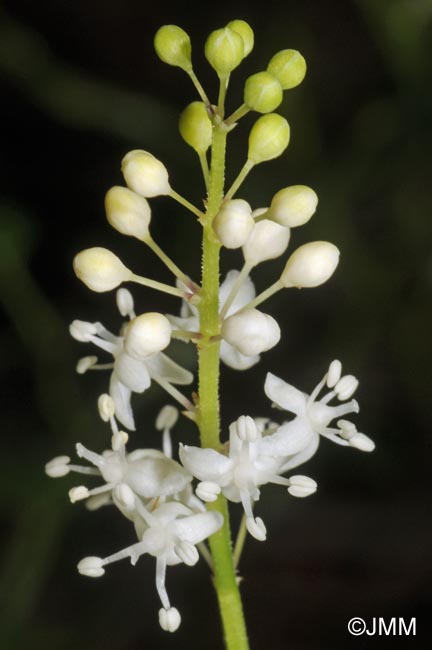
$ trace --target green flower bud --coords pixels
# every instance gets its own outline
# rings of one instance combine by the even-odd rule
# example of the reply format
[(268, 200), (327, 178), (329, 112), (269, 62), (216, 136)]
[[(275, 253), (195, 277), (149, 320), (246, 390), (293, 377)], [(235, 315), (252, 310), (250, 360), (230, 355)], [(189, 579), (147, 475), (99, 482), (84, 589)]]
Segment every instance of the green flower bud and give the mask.
[(243, 41), (244, 48), (244, 52), (243, 56), (244, 58), (249, 55), (253, 48), (254, 44), (254, 34), (252, 29), (248, 23), (242, 20), (237, 20), (230, 21), (227, 26), (242, 37)]
[(288, 145), (290, 137), (290, 128), (286, 119), (275, 113), (270, 113), (259, 118), (252, 127), (249, 137), (248, 159), (256, 164), (273, 159), (281, 155)]
[(163, 25), (157, 32), (154, 39), (154, 46), (157, 54), (161, 60), (170, 65), (179, 67), (188, 73), (192, 70), (191, 55), (191, 43), (188, 34), (182, 29), (175, 25)]
[(273, 75), (268, 72), (260, 72), (253, 75), (246, 80), (244, 91), (244, 102), (250, 110), (254, 110), (260, 113), (270, 113), (280, 105), (283, 97), (283, 91), (280, 82)]
[(209, 63), (215, 70), (219, 76), (226, 76), (239, 65), (244, 57), (244, 48), (243, 39), (237, 32), (230, 28), (226, 27), (213, 31), (209, 36), (205, 44), (205, 55)]
[(270, 61), (266, 70), (278, 79), (283, 89), (285, 90), (293, 88), (299, 85), (304, 79), (306, 72), (306, 62), (303, 56), (296, 50), (286, 49), (275, 54)]
[(318, 197), (314, 191), (309, 187), (302, 185), (295, 185), (280, 190), (273, 197), (267, 218), (287, 227), (296, 227), (305, 224), (312, 216), (316, 210), (318, 202)]
[(188, 145), (192, 147), (198, 154), (204, 154), (212, 143), (212, 124), (207, 112), (204, 102), (196, 101), (187, 106), (180, 116), (179, 125), (180, 134)]

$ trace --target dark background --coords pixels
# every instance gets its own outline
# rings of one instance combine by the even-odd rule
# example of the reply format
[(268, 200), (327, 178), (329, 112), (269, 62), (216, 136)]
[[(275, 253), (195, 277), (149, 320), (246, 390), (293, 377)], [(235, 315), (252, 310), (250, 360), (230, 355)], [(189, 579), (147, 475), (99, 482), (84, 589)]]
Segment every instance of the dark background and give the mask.
[[(318, 479), (319, 493), (306, 501), (294, 500), (278, 487), (265, 488), (257, 509), (268, 525), (268, 543), (248, 540), (241, 566), (242, 588), (253, 650), (380, 648), (385, 638), (350, 637), (345, 628), (350, 617), (417, 617), (418, 636), (404, 640), (404, 648), (428, 648), (432, 532), (428, 509), (430, 474), (430, 414), (429, 410), (431, 245), (431, 42), (432, 4), (430, 0), (352, 0), (205, 4), (197, 11), (179, 3), (102, 0), (3, 1), (0, 15), (1, 143), (0, 245), (2, 473), (1, 649), (136, 650), (143, 648), (222, 648), (216, 604), (206, 568), (175, 567), (168, 572), (168, 591), (184, 617), (180, 632), (170, 637), (158, 628), (153, 558), (143, 558), (135, 569), (125, 562), (113, 565), (101, 581), (79, 577), (74, 566), (83, 555), (106, 555), (135, 541), (130, 524), (109, 509), (89, 514), (81, 504), (69, 505), (66, 491), (78, 481), (72, 477), (52, 482), (43, 473), (43, 464), (55, 455), (72, 452), (77, 439), (96, 451), (106, 447), (108, 432), (97, 416), (96, 397), (106, 388), (107, 374), (76, 376), (73, 368), (78, 357), (94, 351), (69, 339), (68, 324), (72, 319), (99, 320), (114, 330), (120, 323), (111, 294), (92, 294), (72, 276), (71, 259), (79, 249), (98, 244), (115, 250), (133, 271), (170, 282), (170, 276), (148, 250), (110, 230), (104, 218), (103, 197), (110, 185), (121, 184), (120, 160), (128, 149), (146, 148), (166, 163), (173, 187), (198, 204), (203, 197), (197, 160), (176, 131), (180, 110), (196, 96), (185, 74), (158, 61), (151, 43), (160, 24), (177, 22), (191, 34), (196, 72), (213, 98), (216, 92), (215, 78), (201, 51), (208, 32), (235, 18), (248, 19), (256, 33), (256, 49), (232, 77), (231, 110), (240, 103), (244, 78), (265, 66), (272, 54), (286, 47), (299, 49), (308, 61), (308, 74), (302, 86), (286, 93), (281, 111), (290, 121), (293, 139), (284, 157), (254, 169), (240, 194), (256, 207), (268, 204), (277, 189), (297, 182), (313, 186), (320, 198), (319, 210), (308, 225), (292, 234), (293, 246), (314, 239), (329, 239), (341, 249), (340, 269), (327, 285), (316, 290), (278, 294), (266, 307), (284, 328), (283, 340), (254, 370), (243, 374), (222, 370), (223, 427), (240, 414), (272, 415), (261, 386), (268, 369), (309, 392), (335, 357), (343, 360), (345, 370), (360, 377), (358, 427), (376, 441), (376, 451), (370, 455), (322, 442), (318, 454), (301, 471)], [(199, 272), (199, 230), (190, 216), (164, 197), (153, 201), (153, 237), (195, 278)], [(138, 425), (131, 447), (160, 445), (152, 423), (167, 397), (156, 387), (135, 401)], [(232, 180), (245, 159), (247, 134), (253, 119), (249, 115), (231, 138), (228, 180)], [(138, 310), (178, 311), (177, 302), (140, 287), (134, 291)], [(253, 276), (260, 291), (280, 273), (281, 260), (264, 265)], [(172, 356), (193, 369), (193, 349), (176, 344)], [(194, 426), (184, 421), (177, 428), (178, 439), (195, 443)], [(225, 269), (240, 266), (240, 254), (229, 253), (224, 261)]]

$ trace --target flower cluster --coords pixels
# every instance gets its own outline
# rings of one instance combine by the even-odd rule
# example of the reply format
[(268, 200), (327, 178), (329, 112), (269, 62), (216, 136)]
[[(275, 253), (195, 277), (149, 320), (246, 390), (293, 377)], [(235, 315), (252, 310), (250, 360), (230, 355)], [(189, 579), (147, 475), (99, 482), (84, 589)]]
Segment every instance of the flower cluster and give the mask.
[[(309, 395), (268, 372), (263, 389), (274, 407), (292, 414), (280, 423), (242, 413), (230, 426), (226, 443), (219, 440), (217, 391), (206, 395), (207, 376), (218, 372), (218, 363), (210, 367), (204, 358), (207, 351), (218, 350), (221, 362), (241, 372), (259, 363), (262, 354), (279, 344), (282, 329), (273, 317), (257, 308), (278, 291), (287, 288), (314, 288), (328, 281), (338, 265), (339, 250), (332, 242), (312, 241), (295, 248), (285, 260), (279, 278), (257, 296), (250, 274), (262, 263), (284, 256), (290, 243), (292, 230), (308, 223), (317, 209), (318, 197), (310, 187), (295, 184), (277, 191), (266, 208), (253, 209), (245, 199), (236, 197), (244, 179), (256, 165), (280, 156), (289, 144), (290, 128), (285, 118), (273, 112), (282, 101), (283, 92), (297, 86), (306, 74), (306, 63), (300, 53), (290, 49), (276, 53), (265, 70), (249, 76), (244, 86), (244, 103), (226, 118), (225, 98), (231, 73), (252, 50), (254, 36), (249, 24), (237, 19), (208, 36), (204, 55), (219, 77), (220, 88), (217, 106), (211, 103), (193, 71), (189, 36), (174, 24), (162, 27), (155, 36), (155, 50), (162, 60), (187, 72), (200, 96), (183, 111), (178, 126), (183, 139), (199, 156), (207, 198), (203, 212), (172, 188), (166, 166), (148, 151), (132, 150), (123, 157), (122, 170), (126, 186), (113, 186), (105, 196), (106, 220), (120, 233), (139, 239), (160, 258), (174, 276), (171, 285), (133, 273), (113, 252), (97, 246), (77, 253), (73, 263), (76, 276), (95, 292), (117, 291), (117, 308), (125, 320), (116, 334), (98, 322), (73, 321), (69, 330), (75, 340), (97, 346), (110, 357), (101, 363), (95, 355), (81, 358), (76, 366), (79, 374), (92, 370), (110, 370), (110, 379), (98, 402), (100, 417), (111, 426), (111, 448), (98, 454), (77, 443), (75, 452), (91, 466), (72, 465), (68, 456), (57, 456), (46, 465), (46, 473), (55, 479), (73, 472), (99, 477), (104, 483), (91, 489), (81, 484), (68, 490), (71, 502), (85, 500), (90, 511), (109, 503), (133, 524), (138, 542), (107, 557), (88, 556), (77, 564), (81, 575), (100, 578), (108, 564), (128, 557), (133, 565), (143, 553), (156, 557), (156, 588), (162, 604), (158, 617), (162, 629), (172, 632), (180, 626), (180, 612), (171, 605), (165, 586), (166, 566), (181, 563), (195, 565), (201, 553), (212, 567), (207, 538), (213, 553), (212, 535), (229, 535), (229, 524), (221, 513), (223, 500), (242, 504), (245, 528), (256, 540), (265, 541), (267, 532), (263, 519), (252, 512), (265, 484), (283, 485), (292, 497), (303, 498), (317, 490), (316, 480), (302, 474), (286, 475), (316, 454), (321, 435), (341, 445), (372, 452), (375, 444), (344, 417), (360, 409), (353, 396), (359, 383), (353, 375), (343, 375), (341, 362), (333, 360), (323, 378)], [(167, 195), (194, 214), (203, 230), (203, 277), (200, 285), (179, 268), (150, 235), (151, 209), (148, 199)], [(118, 428), (117, 421), (128, 431), (136, 431), (131, 397), (149, 390), (153, 381), (159, 384), (183, 409), (183, 414), (201, 429), (201, 446), (179, 445), (179, 462), (174, 459), (170, 432), (178, 418), (178, 410), (170, 405), (163, 408), (155, 425), (162, 434), (162, 450), (140, 448), (127, 453), (128, 434)], [(224, 160), (219, 146), (248, 112), (262, 113), (250, 131), (246, 162), (227, 192), (213, 188), (223, 185)], [(180, 298), (179, 315), (146, 311), (137, 315), (131, 292), (120, 285), (130, 281)], [(195, 381), (192, 373), (175, 362), (166, 352), (173, 338), (197, 345), (199, 354), (200, 394), (185, 394), (178, 389)], [(241, 248), (241, 270), (230, 270), (219, 287), (219, 250)], [(217, 437), (210, 438), (206, 407), (211, 400)], [(211, 251), (213, 266), (206, 260)]]

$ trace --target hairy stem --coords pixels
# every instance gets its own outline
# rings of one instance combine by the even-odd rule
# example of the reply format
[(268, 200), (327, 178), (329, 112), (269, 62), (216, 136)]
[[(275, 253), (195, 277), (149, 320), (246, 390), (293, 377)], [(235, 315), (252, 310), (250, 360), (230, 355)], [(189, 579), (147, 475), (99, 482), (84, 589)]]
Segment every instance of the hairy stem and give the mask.
[[(214, 128), (207, 208), (203, 230), (202, 279), (201, 301), (199, 307), (202, 341), (199, 345), (199, 391), (198, 422), (200, 429), (202, 447), (220, 448), (219, 377), (219, 351), (220, 343), (213, 339), (220, 335), (219, 306), (219, 262), (220, 244), (215, 240), (212, 228), (212, 222), (220, 207), (223, 198), (225, 163), (226, 132), (222, 126), (216, 124)], [(219, 496), (216, 502), (208, 505), (208, 508), (220, 512), (224, 518), (224, 523), (221, 529), (208, 539), (213, 560), (214, 580), (223, 626), (226, 650), (249, 650), (242, 605), (233, 562), (231, 536), (228, 507), (224, 496)]]

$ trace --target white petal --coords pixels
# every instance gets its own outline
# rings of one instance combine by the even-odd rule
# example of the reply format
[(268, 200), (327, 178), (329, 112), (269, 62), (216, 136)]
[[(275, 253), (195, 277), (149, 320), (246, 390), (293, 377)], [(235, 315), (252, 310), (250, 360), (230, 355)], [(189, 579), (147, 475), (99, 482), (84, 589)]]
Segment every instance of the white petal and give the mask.
[(130, 487), (139, 495), (145, 498), (152, 498), (156, 496), (171, 496), (184, 489), (185, 487), (192, 479), (191, 475), (182, 467), (176, 462), (168, 458), (144, 458), (129, 464), (125, 480)]
[(197, 544), (216, 532), (223, 525), (223, 517), (220, 513), (212, 511), (212, 512), (199, 513), (194, 515), (177, 519), (173, 525), (173, 529), (178, 537), (183, 541), (187, 541), (193, 544)]
[(146, 359), (146, 365), (151, 377), (160, 377), (172, 384), (183, 385), (190, 384), (194, 378), (193, 374), (176, 363), (163, 353), (160, 353)]
[(115, 405), (115, 414), (118, 421), (125, 427), (130, 430), (135, 430), (135, 426), (133, 414), (130, 402), (131, 394), (131, 390), (121, 383), (114, 372), (113, 372), (111, 376), (109, 393), (113, 400)]
[(218, 483), (222, 487), (230, 482), (230, 476), (233, 465), (233, 461), (229, 458), (219, 453), (212, 449), (204, 448), (192, 447), (180, 445), (179, 453), (181, 461), (184, 466), (190, 473), (201, 481)]
[(264, 389), (266, 394), (276, 405), (297, 415), (304, 415), (307, 401), (305, 394), (300, 391), (293, 386), (285, 382), (271, 373), (268, 373), (266, 377)]
[(135, 359), (125, 352), (123, 351), (118, 356), (115, 362), (114, 371), (121, 383), (134, 392), (141, 393), (148, 389), (151, 383), (150, 375), (144, 362), (140, 360)]
[(282, 474), (304, 463), (308, 460), (315, 454), (317, 450), (319, 445), (320, 437), (318, 433), (314, 432), (312, 437), (308, 445), (300, 452), (289, 458), (279, 469), (279, 473)]
[(273, 434), (266, 436), (261, 440), (260, 449), (261, 453), (269, 456), (278, 457), (291, 456), (303, 451), (309, 444), (314, 433), (308, 424), (307, 420), (298, 417), (292, 421), (284, 424)]
[[(256, 294), (255, 288), (253, 282), (248, 275), (240, 287), (236, 296), (228, 311), (227, 316), (231, 315), (253, 300)], [(225, 279), (221, 285), (219, 296), (220, 305), (224, 304), (230, 292), (240, 273), (238, 270), (230, 270), (227, 274)]]
[(225, 341), (222, 341), (220, 348), (220, 358), (226, 365), (236, 370), (247, 370), (260, 361), (260, 355), (248, 356), (244, 355), (231, 345)]

